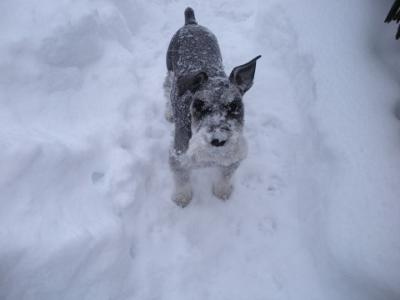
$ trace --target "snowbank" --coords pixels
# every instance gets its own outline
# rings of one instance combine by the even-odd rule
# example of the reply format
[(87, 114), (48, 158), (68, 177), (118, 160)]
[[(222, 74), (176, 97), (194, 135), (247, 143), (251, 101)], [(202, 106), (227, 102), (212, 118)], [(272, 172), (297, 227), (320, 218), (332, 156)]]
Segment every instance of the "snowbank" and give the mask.
[[(390, 2), (340, 1), (325, 3), (313, 0), (300, 3), (293, 1), (196, 1), (192, 2), (108, 0), (100, 1), (41, 1), (40, 5), (10, 0), (1, 2), (0, 79), (0, 289), (0, 299), (342, 299), (398, 299), (400, 295), (400, 214), (398, 172), (400, 163), (398, 130), (399, 122), (394, 113), (398, 100), (398, 45), (393, 40), (393, 28), (382, 23)], [(212, 30), (219, 40), (227, 72), (258, 54), (264, 55), (257, 65), (255, 84), (245, 97), (246, 124), (249, 152), (237, 174), (234, 194), (227, 203), (212, 197), (210, 181), (213, 171), (203, 170), (194, 174), (195, 198), (190, 206), (182, 210), (169, 201), (172, 183), (167, 161), (172, 128), (164, 119), (164, 101), (162, 88), (165, 72), (165, 50), (172, 35), (183, 23), (183, 10), (188, 4), (194, 8), (199, 22)]]

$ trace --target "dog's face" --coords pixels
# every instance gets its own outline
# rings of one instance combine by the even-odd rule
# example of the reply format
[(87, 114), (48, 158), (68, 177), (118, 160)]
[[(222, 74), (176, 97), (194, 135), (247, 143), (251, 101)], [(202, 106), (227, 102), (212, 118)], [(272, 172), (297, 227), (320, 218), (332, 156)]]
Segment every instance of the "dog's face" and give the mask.
[(201, 72), (185, 78), (181, 78), (178, 82), (178, 88), (182, 94), (189, 90), (191, 94), (190, 116), (192, 134), (192, 138), (202, 138), (202, 143), (214, 147), (224, 148), (233, 143), (237, 143), (241, 135), (244, 121), (244, 107), (242, 98), (245, 92), (252, 86), (256, 67), (256, 60), (260, 57), (256, 57), (255, 59), (243, 65), (234, 68), (229, 77), (211, 77), (210, 79), (206, 73)]
[(242, 95), (236, 86), (226, 78), (215, 78), (205, 83), (203, 87), (193, 95), (190, 112), (191, 116), (191, 123), (192, 135), (201, 134), (207, 143), (214, 147), (222, 147), (229, 141), (233, 134), (241, 134), (243, 125), (244, 109), (242, 99)]

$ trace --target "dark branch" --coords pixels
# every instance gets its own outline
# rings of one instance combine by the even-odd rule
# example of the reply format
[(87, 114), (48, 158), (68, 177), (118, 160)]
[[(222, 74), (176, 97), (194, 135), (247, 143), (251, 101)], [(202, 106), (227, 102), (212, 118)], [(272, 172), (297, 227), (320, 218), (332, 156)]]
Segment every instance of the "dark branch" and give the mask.
[(385, 20), (385, 23), (388, 23), (392, 21), (396, 21), (399, 22), (400, 20), (400, 0), (396, 0), (392, 6)]
[[(392, 21), (396, 21), (394, 22), (399, 23), (400, 21), (400, 0), (396, 0), (392, 6), (385, 20), (385, 23), (389, 23)], [(399, 39), (400, 37), (400, 27), (399, 25), (396, 35), (396, 39)]]

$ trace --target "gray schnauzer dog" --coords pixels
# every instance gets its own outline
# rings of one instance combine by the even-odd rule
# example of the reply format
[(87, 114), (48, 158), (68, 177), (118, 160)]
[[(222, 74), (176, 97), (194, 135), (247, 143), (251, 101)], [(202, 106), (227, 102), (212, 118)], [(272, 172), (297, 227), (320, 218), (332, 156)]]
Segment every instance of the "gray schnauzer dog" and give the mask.
[(246, 141), (243, 136), (244, 110), (242, 98), (252, 85), (256, 67), (256, 62), (261, 56), (256, 57), (248, 63), (235, 67), (228, 78), (224, 71), (220, 49), (216, 37), (206, 28), (197, 24), (193, 9), (189, 7), (185, 11), (185, 25), (177, 31), (170, 42), (167, 53), (166, 61), (168, 73), (164, 85), (167, 102), (166, 118), (175, 124), (174, 141), (173, 146), (170, 152), (170, 165), (174, 174), (175, 188), (172, 199), (178, 206), (185, 207), (192, 200), (192, 189), (190, 181), (190, 169), (201, 167), (217, 167), (219, 175), (213, 186), (213, 194), (223, 200), (230, 198), (233, 188), (231, 182), (231, 177), (247, 153)]

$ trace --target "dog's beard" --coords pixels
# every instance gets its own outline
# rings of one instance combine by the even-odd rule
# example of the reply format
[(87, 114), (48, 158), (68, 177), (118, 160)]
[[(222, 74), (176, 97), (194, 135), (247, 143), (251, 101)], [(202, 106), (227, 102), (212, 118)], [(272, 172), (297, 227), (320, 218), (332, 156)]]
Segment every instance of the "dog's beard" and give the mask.
[(196, 167), (211, 166), (215, 165), (228, 166), (244, 159), (247, 154), (247, 144), (245, 139), (240, 131), (233, 131), (230, 137), (223, 146), (219, 147), (212, 146), (210, 143), (210, 134), (205, 128), (201, 128), (191, 136), (187, 152), (185, 153), (187, 162)]

